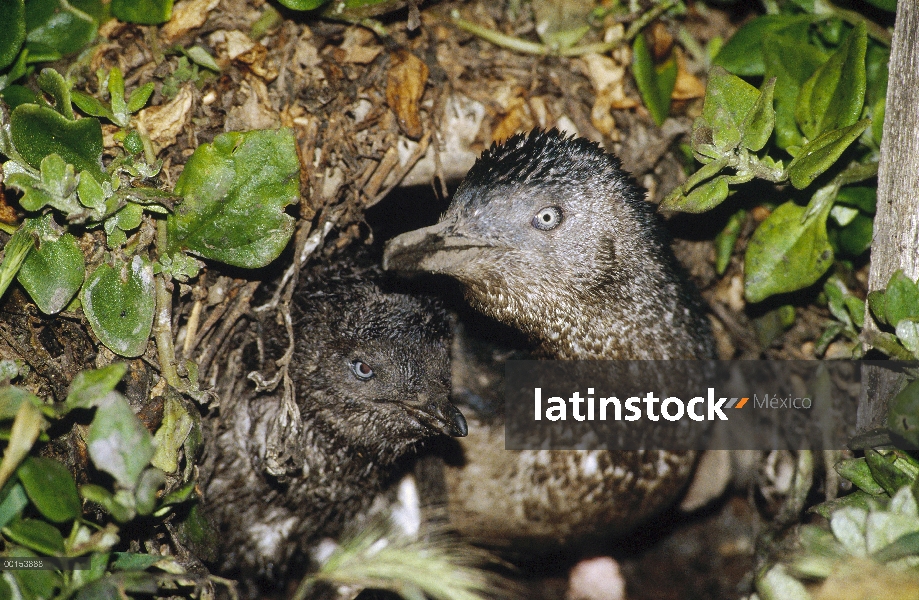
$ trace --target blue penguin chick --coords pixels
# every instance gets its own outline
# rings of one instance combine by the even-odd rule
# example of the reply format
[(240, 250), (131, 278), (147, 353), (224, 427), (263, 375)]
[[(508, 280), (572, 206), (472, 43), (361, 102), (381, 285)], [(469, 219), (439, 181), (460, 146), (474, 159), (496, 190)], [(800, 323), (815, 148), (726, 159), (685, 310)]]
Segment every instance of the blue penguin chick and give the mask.
[[(714, 341), (701, 299), (681, 274), (663, 226), (638, 184), (622, 170), (619, 160), (588, 140), (568, 137), (555, 130), (516, 135), (484, 152), (462, 182), (438, 224), (401, 235), (387, 242), (383, 268), (398, 271), (424, 271), (453, 277), (463, 285), (468, 302), (477, 310), (526, 334), (542, 357), (560, 359), (714, 359)], [(526, 539), (565, 542), (604, 532), (625, 532), (674, 502), (691, 478), (695, 453), (652, 450), (637, 452), (603, 452), (503, 451), (503, 428), (472, 425), (473, 434), (461, 442), (465, 463), (446, 470), (451, 524), (470, 538), (498, 545)]]
[[(252, 595), (258, 587), (281, 586), (292, 564), (303, 563), (305, 554), (320, 538), (339, 536), (397, 476), (399, 459), (411, 453), (418, 441), (435, 435), (466, 436), (466, 420), (450, 401), (449, 328), (443, 309), (433, 299), (382, 291), (379, 268), (361, 267), (346, 258), (303, 273), (291, 306), (295, 344), (289, 367), (294, 403), (285, 403), (281, 390), (259, 394), (250, 389), (236, 397), (223, 398), (218, 416), (211, 417), (203, 466), (204, 510), (219, 535), (219, 572), (242, 579)], [(262, 323), (268, 330), (269, 360), (281, 357), (287, 339), (282, 326)]]

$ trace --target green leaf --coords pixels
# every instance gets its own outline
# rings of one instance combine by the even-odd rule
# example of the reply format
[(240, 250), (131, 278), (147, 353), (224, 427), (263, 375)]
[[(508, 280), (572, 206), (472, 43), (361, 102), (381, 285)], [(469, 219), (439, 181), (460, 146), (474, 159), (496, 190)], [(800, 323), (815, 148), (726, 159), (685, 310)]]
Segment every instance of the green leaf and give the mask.
[(85, 113), (92, 116), (105, 118), (110, 121), (114, 122), (114, 117), (110, 109), (97, 99), (92, 96), (77, 90), (71, 90), (71, 96), (72, 102), (81, 110)]
[(84, 256), (72, 235), (68, 233), (61, 235), (51, 226), (52, 218), (50, 214), (40, 219), (46, 224), (39, 233), (39, 246), (30, 253), (20, 268), (17, 279), (42, 312), (46, 314), (54, 314), (66, 307), (83, 283), (85, 266)]
[(0, 69), (6, 68), (15, 60), (25, 39), (25, 13), (24, 0), (0, 0), (0, 14), (4, 15), (4, 25), (0, 30)]
[(11, 111), (22, 104), (32, 103), (35, 104), (39, 102), (39, 95), (30, 89), (20, 85), (10, 85), (0, 90), (0, 95)]
[(124, 552), (114, 552), (115, 560), (111, 567), (112, 571), (143, 571), (160, 561), (163, 557), (158, 555)]
[(884, 455), (870, 448), (865, 450), (865, 458), (874, 479), (888, 494), (892, 496), (902, 487), (912, 484), (910, 477), (895, 465), (895, 454)]
[(813, 600), (804, 585), (789, 574), (783, 564), (777, 564), (767, 571), (756, 583), (757, 590), (762, 597), (767, 600)]
[(919, 321), (911, 319), (901, 319), (896, 326), (895, 331), (896, 336), (901, 344), (911, 353), (915, 356), (919, 356)]
[(101, 213), (105, 212), (106, 191), (88, 171), (82, 171), (80, 175), (77, 189), (80, 202), (82, 205)]
[(34, 519), (22, 519), (13, 522), (3, 529), (4, 534), (17, 543), (44, 555), (51, 556), (61, 556), (64, 552), (64, 539), (58, 529), (42, 520)]
[(919, 532), (911, 532), (903, 535), (873, 554), (872, 558), (877, 561), (883, 563), (919, 555)]
[(181, 402), (170, 396), (165, 400), (162, 424), (155, 434), (156, 452), (151, 462), (156, 467), (167, 473), (177, 473), (179, 465), (179, 452), (182, 448), (194, 424), (193, 420)]
[(78, 171), (89, 170), (97, 180), (105, 180), (101, 160), (103, 147), (101, 126), (96, 119), (88, 118), (70, 121), (52, 109), (26, 103), (16, 108), (10, 116), (10, 128), (11, 138), (16, 150), (28, 164), (35, 168), (39, 168), (43, 159), (48, 155), (57, 154), (67, 163), (75, 166)]
[(748, 243), (745, 259), (745, 296), (749, 302), (759, 302), (772, 295), (800, 290), (816, 282), (832, 263), (833, 253), (827, 237), (826, 226), (827, 211), (804, 219), (807, 209), (789, 201), (779, 206), (756, 230)]
[[(0, 297), (4, 294), (9, 285), (20, 269), (22, 264), (34, 247), (34, 239), (32, 235), (33, 219), (27, 219), (24, 223), (12, 236), (4, 247), (4, 253), (0, 268)], [(6, 183), (10, 185), (9, 179), (13, 176), (9, 175)]]
[(776, 113), (773, 107), (773, 101), (776, 78), (774, 77), (767, 81), (760, 93), (754, 105), (746, 116), (741, 129), (742, 133), (741, 145), (754, 152), (761, 150), (766, 144), (775, 126)]
[(221, 71), (219, 66), (209, 52), (204, 48), (200, 46), (194, 46), (185, 50), (185, 53), (192, 62), (218, 73)]
[(830, 57), (802, 86), (798, 97), (795, 116), (805, 136), (812, 139), (823, 133), (853, 125), (859, 118), (864, 104), (866, 84), (865, 58), (867, 43), (867, 35), (864, 23), (860, 21), (843, 44)]
[(140, 226), (142, 219), (143, 211), (143, 207), (137, 204), (129, 202), (121, 209), (113, 217), (118, 228), (124, 231), (130, 231)]
[(167, 218), (169, 253), (184, 249), (231, 265), (247, 268), (257, 268), (268, 264), (276, 258), (287, 244), (294, 230), (294, 219), (283, 211), (285, 207), (299, 200), (299, 163), (294, 136), (290, 129), (221, 134), (212, 143), (199, 146), (187, 163), (175, 186), (175, 192), (184, 197), (184, 201)]
[(126, 363), (113, 363), (105, 367), (93, 370), (84, 370), (79, 372), (72, 381), (65, 402), (68, 408), (88, 408), (95, 406), (111, 392), (112, 392), (124, 376), (128, 367)]
[(328, 2), (330, 0), (279, 0), (280, 3), (288, 8), (296, 10), (305, 11), (313, 10)]
[(796, 157), (789, 163), (788, 172), (791, 183), (798, 189), (803, 189), (835, 163), (848, 146), (857, 139), (870, 123), (870, 119), (865, 119), (847, 127), (825, 132), (804, 146)]
[(736, 148), (743, 138), (744, 121), (755, 105), (761, 93), (754, 87), (720, 67), (715, 67), (710, 71), (703, 107), (702, 116), (696, 120), (693, 126), (692, 138), (694, 151), (701, 152), (696, 146), (701, 143), (705, 144), (708, 139), (717, 152), (724, 154)]
[(70, 120), (74, 120), (74, 115), (71, 103), (71, 85), (56, 70), (49, 68), (44, 68), (40, 73), (37, 79), (37, 82), (41, 90), (53, 97), (55, 101), (53, 108), (63, 116)]
[(838, 203), (856, 207), (868, 214), (874, 214), (876, 209), (877, 191), (877, 187), (853, 186), (847, 186), (840, 189), (836, 201)]
[(136, 491), (136, 504), (138, 514), (146, 516), (152, 513), (157, 503), (157, 492), (164, 484), (166, 480), (166, 475), (159, 469), (154, 467), (144, 470), (139, 479)]
[(919, 286), (902, 272), (898, 270), (891, 277), (888, 283), (885, 294), (886, 299), (885, 308), (885, 321), (895, 328), (902, 319), (912, 319), (919, 318)]
[(722, 231), (717, 234), (714, 241), (716, 252), (716, 271), (719, 275), (723, 275), (729, 263), (738, 239), (746, 221), (747, 213), (745, 209), (740, 209), (731, 216)]
[(26, 46), (32, 54), (42, 53), (55, 58), (77, 52), (96, 38), (98, 24), (92, 17), (64, 0), (30, 0), (26, 18), (27, 25)]
[(133, 90), (127, 102), (127, 111), (132, 114), (137, 112), (144, 107), (152, 94), (154, 90), (154, 85), (151, 81), (142, 86)]
[(834, 500), (825, 502), (811, 508), (808, 512), (816, 513), (821, 515), (829, 520), (834, 512), (845, 507), (851, 507), (861, 509), (867, 511), (875, 509), (878, 507), (880, 499), (887, 499), (886, 494), (880, 495), (875, 495), (869, 494), (859, 489), (850, 494)]
[(839, 230), (838, 239), (838, 243), (840, 250), (849, 255), (854, 257), (859, 256), (866, 251), (870, 247), (873, 237), (873, 220), (869, 217), (859, 213), (849, 224)]
[(20, 402), (12, 427), (8, 444), (3, 454), (3, 458), (0, 464), (0, 486), (4, 485), (22, 461), (27, 455), (36, 441), (41, 430), (47, 424), (40, 411), (27, 397), (20, 397)]
[(834, 466), (837, 473), (850, 481), (860, 489), (869, 494), (876, 495), (884, 493), (884, 489), (875, 481), (870, 469), (865, 458), (842, 460)]
[(80, 516), (81, 505), (73, 477), (66, 467), (58, 461), (48, 458), (33, 456), (24, 461), (17, 471), (18, 477), (30, 499), (39, 511), (49, 520), (58, 523), (62, 523), (74, 520)]
[(785, 15), (765, 15), (752, 20), (737, 30), (721, 49), (712, 61), (713, 66), (720, 66), (732, 73), (739, 76), (764, 76), (765, 72), (764, 46), (764, 40), (769, 33), (783, 29), (794, 24), (811, 22), (811, 17), (805, 17)]
[(91, 484), (80, 485), (80, 493), (82, 497), (103, 507), (117, 521), (123, 523), (129, 521), (135, 517), (135, 513), (132, 507), (126, 507), (116, 501), (112, 493), (100, 486)]
[(104, 264), (99, 266), (87, 279), (80, 296), (83, 308), (94, 332), (107, 347), (121, 356), (132, 357), (141, 355), (145, 350), (152, 327), (155, 306), (152, 267), (144, 262), (139, 256), (134, 256), (130, 264), (124, 263), (117, 268)]
[(16, 482), (6, 487), (7, 493), (0, 502), (0, 528), (4, 527), (15, 518), (19, 516), (24, 508), (28, 505), (28, 499), (23, 487), (20, 483)]
[(894, 433), (910, 443), (913, 448), (919, 448), (919, 380), (913, 380), (890, 401), (887, 427)]
[(68, 164), (58, 154), (51, 154), (42, 159), (38, 178), (27, 172), (14, 172), (9, 175), (6, 182), (9, 186), (23, 191), (23, 196), (20, 200), (21, 207), (28, 211), (37, 211), (46, 206), (51, 206), (68, 215), (80, 212), (81, 208), (76, 196), (77, 182), (73, 166)]
[(720, 204), (727, 198), (729, 190), (726, 176), (718, 176), (698, 186), (681, 200), (677, 199), (668, 203), (666, 208), (672, 210), (678, 210), (689, 213), (698, 213), (705, 212)]
[(134, 489), (140, 475), (148, 465), (154, 453), (153, 438), (133, 412), (124, 397), (119, 394), (108, 394), (98, 408), (87, 434), (87, 449), (96, 467), (112, 475), (121, 487)]
[(140, 24), (151, 25), (164, 23), (170, 19), (174, 0), (112, 0), (111, 5), (112, 14), (121, 21)]
[(677, 72), (677, 66), (673, 57), (659, 67), (655, 67), (651, 54), (643, 35), (638, 35), (633, 44), (633, 74), (643, 100), (656, 124), (660, 126), (668, 115), (671, 102), (671, 97), (675, 83)]
[(805, 140), (799, 131), (795, 115), (795, 110), (800, 88), (826, 60), (826, 54), (815, 46), (806, 42), (806, 36), (802, 37), (788, 35), (785, 31), (767, 36), (764, 46), (764, 54), (767, 78), (777, 77), (775, 92), (776, 126), (776, 144), (783, 149), (792, 146), (801, 146)]

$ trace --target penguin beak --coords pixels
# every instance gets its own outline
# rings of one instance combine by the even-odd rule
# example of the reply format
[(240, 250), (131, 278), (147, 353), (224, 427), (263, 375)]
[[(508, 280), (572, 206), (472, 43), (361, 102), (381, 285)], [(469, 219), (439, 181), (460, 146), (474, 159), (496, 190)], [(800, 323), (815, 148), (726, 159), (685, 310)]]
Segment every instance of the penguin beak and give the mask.
[(443, 398), (429, 401), (422, 393), (418, 395), (418, 404), (412, 403), (413, 408), (417, 409), (421, 414), (417, 415), (424, 424), (440, 432), (453, 437), (465, 437), (468, 432), (468, 425), (463, 415), (447, 398)]
[(472, 261), (480, 258), (494, 246), (486, 240), (470, 236), (461, 232), (454, 221), (444, 220), (435, 225), (402, 234), (386, 243), (383, 259), (384, 270), (405, 271), (426, 271), (432, 273), (447, 274), (461, 277), (462, 268)]

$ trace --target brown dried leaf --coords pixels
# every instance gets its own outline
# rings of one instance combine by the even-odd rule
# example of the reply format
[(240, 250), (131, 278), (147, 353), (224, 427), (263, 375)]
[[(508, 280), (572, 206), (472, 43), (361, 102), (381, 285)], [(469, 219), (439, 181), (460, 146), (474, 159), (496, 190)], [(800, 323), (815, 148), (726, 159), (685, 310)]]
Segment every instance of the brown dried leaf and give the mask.
[(383, 50), (382, 46), (374, 43), (375, 39), (375, 35), (367, 29), (360, 27), (355, 27), (350, 29), (345, 33), (344, 40), (340, 47), (344, 52), (342, 62), (361, 64), (370, 64)]
[(0, 222), (8, 224), (14, 224), (17, 220), (16, 210), (11, 205), (7, 204), (4, 185), (0, 184)]
[(495, 142), (501, 142), (518, 132), (522, 132), (527, 131), (533, 128), (535, 124), (530, 114), (528, 106), (522, 98), (517, 98), (510, 106), (508, 111), (504, 117), (496, 126), (492, 133), (492, 140)]
[(193, 101), (193, 95), (190, 88), (186, 84), (172, 101), (164, 105), (149, 107), (139, 112), (136, 117), (138, 129), (149, 136), (156, 152), (175, 143), (178, 136), (184, 129), (190, 118)]
[(682, 53), (678, 52), (678, 71), (673, 92), (671, 96), (672, 100), (687, 100), (704, 97), (705, 93), (705, 86), (699, 79), (686, 70), (686, 62)]
[(211, 11), (219, 5), (219, 0), (184, 0), (175, 4), (171, 18), (160, 30), (162, 38), (168, 42), (172, 42), (190, 31), (201, 27), (206, 21)]
[(400, 127), (407, 136), (413, 139), (419, 139), (423, 132), (419, 111), (419, 103), (424, 91), (429, 72), (424, 62), (406, 50), (402, 49), (391, 54), (391, 65), (388, 72), (388, 76), (386, 93), (387, 103), (396, 115)]

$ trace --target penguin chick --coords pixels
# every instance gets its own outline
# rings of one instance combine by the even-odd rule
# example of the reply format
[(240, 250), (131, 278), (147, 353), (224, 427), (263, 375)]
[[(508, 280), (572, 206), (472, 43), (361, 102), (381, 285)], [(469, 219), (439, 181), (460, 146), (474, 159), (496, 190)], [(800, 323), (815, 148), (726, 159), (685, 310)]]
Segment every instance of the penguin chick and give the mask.
[(296, 340), (289, 371), (293, 384), (296, 409), (284, 405), (280, 391), (268, 394), (249, 391), (237, 398), (223, 398), (219, 416), (212, 419), (213, 434), (206, 440), (206, 457), (202, 467), (206, 514), (219, 532), (221, 572), (247, 580), (251, 590), (255, 582), (280, 584), (288, 570), (318, 539), (338, 536), (397, 475), (397, 460), (411, 452), (418, 441), (436, 435), (464, 436), (467, 432), (466, 420), (450, 401), (449, 330), (443, 310), (430, 299), (381, 291), (378, 269), (358, 267), (348, 259), (302, 274), (291, 310)]

